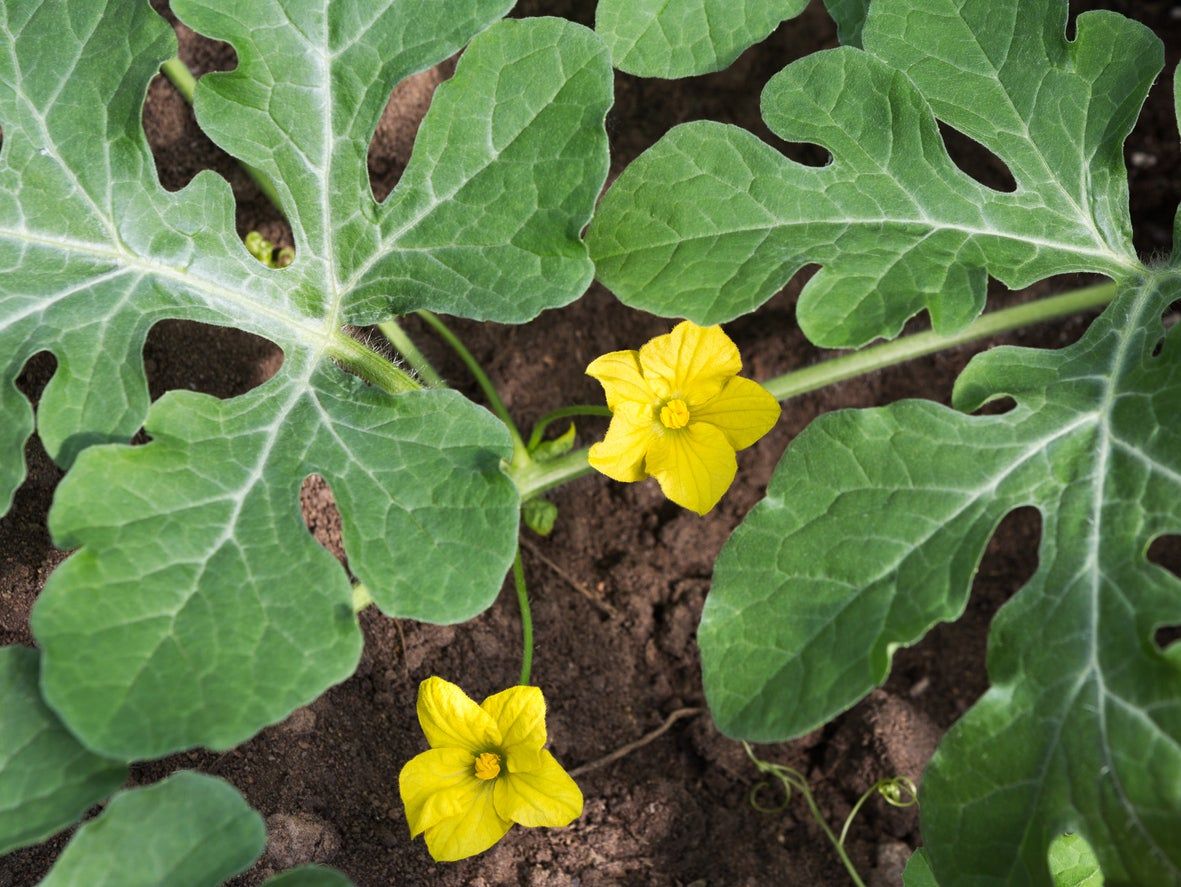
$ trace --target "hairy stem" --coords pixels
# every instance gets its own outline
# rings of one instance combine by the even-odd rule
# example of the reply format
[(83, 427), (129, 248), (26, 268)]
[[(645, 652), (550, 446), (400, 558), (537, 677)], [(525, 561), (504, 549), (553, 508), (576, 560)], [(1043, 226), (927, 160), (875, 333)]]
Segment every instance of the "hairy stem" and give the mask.
[(344, 368), (391, 394), (400, 394), (423, 388), (414, 378), (381, 355), (345, 333), (338, 333), (332, 339), (326, 350), (327, 354)]
[(396, 350), (425, 382), (432, 387), (446, 387), (446, 382), (396, 320), (391, 319), (378, 324), (378, 328)]
[[(374, 385), (392, 394), (402, 393), (422, 388), (418, 382), (380, 354), (342, 332), (335, 335), (326, 350), (327, 354), (347, 369)], [(161, 64), (161, 72), (175, 87), (188, 104), (193, 103), (197, 81), (191, 71), (179, 57), (175, 57)], [(240, 164), (265, 196), (280, 213), (282, 209), (278, 193), (273, 184), (265, 174), (245, 163)], [(429, 384), (435, 384), (421, 369), (420, 373)]]
[[(810, 366), (772, 378), (762, 383), (778, 400), (783, 401), (844, 381), (927, 355), (1013, 330), (1103, 307), (1115, 297), (1116, 284), (1106, 283), (1036, 300), (983, 315), (959, 332), (951, 335), (942, 335), (932, 331), (914, 334), (856, 352), (827, 359)], [(592, 472), (587, 460), (587, 449), (580, 449), (542, 465), (528, 464), (512, 474), (523, 498), (528, 499)]]

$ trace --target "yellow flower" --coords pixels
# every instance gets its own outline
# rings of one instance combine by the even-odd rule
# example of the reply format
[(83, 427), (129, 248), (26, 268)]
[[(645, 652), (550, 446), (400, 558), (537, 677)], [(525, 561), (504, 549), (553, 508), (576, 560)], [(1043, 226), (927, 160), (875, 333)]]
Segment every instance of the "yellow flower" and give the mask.
[(427, 847), (435, 861), (455, 861), (483, 852), (501, 839), (514, 822), (523, 826), (565, 826), (581, 815), (584, 800), (577, 785), (546, 748), (545, 703), (540, 688), (518, 685), (491, 696), (478, 705), (457, 686), (436, 676), (420, 684), (417, 706), (418, 717), (431, 749), (411, 759), (401, 770), (398, 784), (413, 838), (424, 833)]
[(654, 338), (637, 351), (616, 351), (597, 358), (585, 371), (602, 384), (613, 416), (604, 440), (590, 447), (589, 462), (593, 468), (618, 481), (632, 482), (655, 476), (667, 498), (702, 515), (713, 509), (732, 482), (737, 468), (735, 452), (752, 445), (772, 428), (781, 413), (777, 400), (757, 382), (737, 376), (743, 366), (736, 346), (719, 326), (703, 328), (684, 320), (668, 334)]

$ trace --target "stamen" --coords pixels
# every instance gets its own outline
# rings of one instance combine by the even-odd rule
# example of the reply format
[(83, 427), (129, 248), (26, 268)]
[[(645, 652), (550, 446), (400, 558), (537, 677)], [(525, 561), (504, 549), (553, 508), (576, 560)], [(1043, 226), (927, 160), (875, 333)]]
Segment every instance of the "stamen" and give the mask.
[(667, 429), (679, 429), (684, 427), (688, 424), (690, 417), (688, 406), (683, 399), (677, 398), (668, 401), (660, 410), (660, 421)]
[(499, 775), (501, 768), (501, 763), (499, 755), (489, 752), (484, 752), (477, 756), (475, 763), (475, 773), (476, 777), (482, 780), (490, 780), (495, 778)]

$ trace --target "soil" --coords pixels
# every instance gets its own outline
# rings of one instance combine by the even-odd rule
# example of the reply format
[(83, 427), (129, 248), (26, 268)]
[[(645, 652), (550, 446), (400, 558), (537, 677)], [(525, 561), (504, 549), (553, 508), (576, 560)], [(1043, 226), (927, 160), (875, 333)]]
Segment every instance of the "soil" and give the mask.
[[(270, 837), (265, 855), (237, 884), (256, 885), (276, 870), (311, 861), (335, 865), (360, 885), (696, 885), (843, 885), (848, 879), (798, 797), (778, 815), (756, 812), (747, 801), (757, 779), (740, 746), (720, 735), (706, 714), (682, 719), (654, 742), (580, 779), (587, 800), (583, 817), (569, 830), (515, 830), (497, 847), (475, 859), (448, 866), (433, 865), (421, 841), (410, 842), (395, 783), (401, 765), (425, 746), (413, 713), (417, 684), (432, 673), (457, 681), (478, 698), (514, 682), (518, 668), (520, 619), (510, 587), (487, 613), (467, 624), (447, 627), (388, 620), (371, 609), (361, 615), (367, 645), (357, 674), (290, 718), (225, 755), (193, 752), (134, 767), (132, 783), (150, 782), (182, 767), (214, 773), (236, 785), (267, 820)], [(738, 480), (718, 508), (703, 520), (665, 501), (654, 484), (620, 485), (597, 476), (580, 480), (553, 494), (561, 515), (551, 538), (529, 537), (524, 553), (537, 633), (534, 679), (549, 699), (549, 730), (555, 755), (570, 768), (591, 762), (654, 729), (676, 708), (703, 706), (695, 630), (717, 552), (738, 521), (758, 500), (784, 447), (817, 415), (834, 409), (879, 405), (914, 396), (947, 402), (952, 380), (980, 345), (930, 357), (792, 401), (775, 431), (741, 456)], [(901, 773), (917, 780), (940, 735), (984, 692), (986, 635), (994, 611), (1035, 571), (1039, 518), (1031, 508), (1008, 517), (989, 547), (964, 616), (899, 654), (887, 685), (823, 729), (792, 743), (763, 747), (761, 754), (804, 771), (830, 821), (839, 824), (859, 795), (879, 777)], [(491, 374), (521, 424), (570, 402), (600, 402), (601, 394), (581, 370), (595, 356), (666, 331), (670, 322), (624, 308), (597, 284), (585, 299), (518, 328), (455, 322), (457, 330)], [(832, 26), (818, 2), (720, 74), (673, 82), (617, 77), (617, 104), (609, 119), (614, 175), (675, 123), (707, 117), (748, 127), (805, 162), (824, 162), (817, 148), (782, 145), (770, 136), (758, 115), (758, 90), (785, 63), (836, 42)], [(232, 398), (267, 379), (282, 359), (274, 345), (244, 333), (170, 321), (155, 327), (144, 353), (154, 395), (180, 387)], [(34, 439), (27, 448), (29, 476), (0, 527), (0, 643), (30, 643), (28, 611), (53, 568), (64, 558), (43, 529), (59, 472)], [(182, 99), (159, 78), (151, 87), (144, 117), (162, 180), (169, 189), (183, 187), (199, 169), (214, 168), (234, 185), (241, 233), (257, 228), (276, 242), (290, 243), (285, 225), (234, 162), (203, 137)], [(1169, 77), (1163, 77), (1127, 147), (1138, 248), (1147, 256), (1169, 250), (1173, 212), (1181, 197), (1178, 142)], [(822, 358), (793, 327), (793, 309), (805, 272), (755, 315), (728, 325), (753, 377), (763, 378)], [(871, 884), (899, 884), (901, 865), (920, 840), (916, 814), (870, 802), (851, 831), (849, 854)], [(386, 194), (401, 173), (432, 91), (454, 67), (446, 63), (399, 86), (375, 137), (370, 166), (376, 193)], [(1181, 20), (1171, 2), (1109, 2), (1102, 4), (1142, 20), (1167, 42), (1170, 74), (1181, 53)], [(311, 478), (301, 500), (307, 523), (320, 541), (342, 558), (338, 518), (327, 486)], [(33, 884), (44, 874), (68, 835), (0, 862), (0, 887)], [(234, 66), (233, 52), (179, 27), (182, 56), (197, 73)], [(446, 377), (473, 399), (480, 396), (457, 360), (412, 319), (406, 326)], [(1002, 341), (1058, 348), (1081, 335), (1089, 317), (1010, 335)], [(964, 140), (954, 145), (957, 162), (987, 182), (1005, 178), (998, 160)], [(590, 24), (593, 0), (532, 0), (517, 14), (559, 14)], [(31, 361), (19, 384), (34, 399), (53, 373), (53, 358), (43, 354)], [(1055, 280), (1022, 294), (994, 293), (993, 307), (1076, 285), (1078, 280)], [(578, 428), (583, 444), (601, 434), (602, 422), (587, 420)], [(1175, 551), (1160, 554), (1162, 562), (1179, 563)], [(1075, 13), (1101, 4), (1071, 3)]]

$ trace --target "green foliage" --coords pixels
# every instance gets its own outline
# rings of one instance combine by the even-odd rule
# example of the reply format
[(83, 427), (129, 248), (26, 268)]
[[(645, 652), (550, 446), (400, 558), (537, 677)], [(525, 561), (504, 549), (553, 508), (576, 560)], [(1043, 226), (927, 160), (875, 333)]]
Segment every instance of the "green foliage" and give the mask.
[[(703, 74), (726, 68), (746, 49), (769, 36), (780, 23), (798, 16), (806, 8), (808, 0), (600, 0), (596, 14), (596, 29), (608, 45), (616, 68), (634, 75), (657, 78), (677, 78)], [(841, 43), (858, 45), (870, 0), (823, 0), (837, 26)]]
[(908, 861), (903, 873), (903, 887), (938, 887), (924, 849), (920, 848), (913, 853)]
[(1050, 844), (1048, 860), (1054, 887), (1103, 887), (1104, 880), (1098, 861), (1090, 847), (1084, 839), (1074, 834), (1064, 834), (1056, 837)]
[[(1123, 276), (1139, 267), (1131, 242), (1122, 143), (1162, 62), (1162, 45), (1145, 27), (1110, 13), (1080, 15), (1075, 42), (1065, 40), (1065, 2), (880, 0), (863, 33), (867, 52), (849, 47), (813, 54), (787, 67), (766, 86), (761, 103), (771, 131), (788, 141), (817, 143), (832, 153), (834, 162), (818, 169), (792, 162), (745, 130), (702, 121), (675, 128), (622, 174), (602, 203), (588, 238), (600, 279), (626, 303), (658, 314), (684, 316), (703, 325), (728, 320), (759, 307), (805, 264), (822, 265), (799, 296), (798, 320), (805, 333), (819, 346), (850, 347), (897, 334), (907, 319), (926, 307), (938, 332), (957, 331), (981, 313), (989, 274), (1020, 288), (1052, 274), (1083, 270)], [(1005, 161), (1017, 182), (1016, 193), (1001, 193), (981, 185), (956, 167), (943, 146), (936, 117), (981, 143)]]
[(823, 0), (830, 15), (837, 24), (839, 41), (845, 45), (861, 47), (861, 36), (869, 10), (871, 0)]
[(576, 435), (575, 425), (572, 421), (565, 432), (555, 438), (543, 441), (531, 450), (530, 454), (537, 462), (546, 462), (568, 453), (573, 447)]
[[(1162, 63), (1161, 43), (1142, 26), (1105, 11), (1081, 15), (1068, 42), (1064, 0), (875, 0), (862, 35), (865, 51), (847, 47), (806, 57), (779, 73), (763, 94), (764, 117), (783, 139), (821, 144), (834, 155), (828, 167), (805, 168), (737, 128), (699, 122), (676, 128), (621, 176), (602, 204), (589, 238), (602, 280), (628, 304), (709, 324), (756, 308), (805, 263), (822, 265), (799, 297), (798, 321), (817, 345), (852, 346), (895, 333), (924, 307), (939, 332), (959, 330), (982, 310), (989, 274), (1016, 288), (1065, 271), (1099, 271), (1120, 283), (1118, 298), (1079, 343), (1057, 352), (1000, 347), (974, 360), (956, 384), (953, 409), (922, 401), (823, 416), (792, 443), (761, 502), (734, 534), (717, 563), (699, 634), (707, 699), (720, 728), (737, 737), (764, 742), (801, 735), (855, 703), (887, 676), (893, 651), (962, 613), (982, 553), (998, 523), (1016, 507), (1035, 506), (1044, 520), (1038, 573), (996, 617), (989, 647), (990, 691), (947, 735), (926, 772), (921, 800), (925, 858), (941, 884), (1050, 884), (1047, 848), (1066, 829), (1086, 838), (1110, 883), (1173, 883), (1181, 878), (1181, 851), (1174, 837), (1181, 812), (1181, 659), (1165, 655), (1151, 640), (1157, 626), (1181, 622), (1181, 583), (1144, 556), (1153, 539), (1181, 528), (1181, 330), (1164, 330), (1162, 315), (1181, 294), (1181, 274), (1140, 264), (1132, 245), (1122, 144)], [(979, 184), (952, 164), (938, 131), (937, 118), (971, 137), (1005, 161), (1018, 186), (1003, 194)], [(1017, 406), (1001, 415), (969, 415), (990, 401), (1009, 396)]]
[(550, 535), (555, 525), (558, 514), (558, 510), (555, 504), (541, 496), (524, 501), (522, 505), (522, 520), (527, 527), (537, 534), (544, 537)]
[(808, 0), (600, 0), (596, 14), (596, 29), (608, 45), (616, 67), (625, 72), (645, 77), (676, 78), (720, 70), (730, 65), (742, 51), (767, 37), (781, 22), (799, 15), (807, 5)]
[[(1065, 820), (1079, 825), (1113, 882), (1167, 883), (1181, 872), (1181, 849), (1171, 837), (1181, 805), (1174, 786), (1181, 769), (1181, 670), (1150, 642), (1156, 626), (1181, 620), (1181, 588), (1173, 576), (1148, 562), (1144, 553), (1154, 537), (1181, 529), (1181, 327), (1171, 329), (1158, 356), (1162, 313), (1181, 293), (1181, 279), (1163, 274), (1129, 286), (1079, 343), (1057, 352), (1001, 347), (974, 359), (955, 386), (955, 410), (922, 401), (824, 415), (792, 443), (767, 492), (722, 552), (699, 634), (706, 690), (715, 717), (726, 732), (761, 741), (798, 735), (831, 718), (885, 679), (894, 649), (919, 640), (932, 626), (962, 614), (977, 565), (994, 528), (1012, 509), (1033, 504), (1044, 516), (1037, 574), (994, 620), (989, 655), (991, 690), (946, 736), (923, 778), (922, 817), (927, 853), (944, 885), (969, 872), (1003, 883), (1046, 883), (1046, 848)], [(1009, 396), (1018, 406), (1001, 416), (966, 415), (992, 399)]]
[(290, 870), (280, 874), (266, 881), (263, 887), (353, 887), (352, 882), (338, 871), (320, 866), (309, 865)]
[(117, 794), (99, 817), (81, 826), (42, 883), (43, 887), (157, 887), (162, 884), (189, 887), (213, 887), (248, 867), (260, 855), (265, 843), (265, 831), (261, 817), (250, 809), (239, 793), (222, 780), (183, 770), (157, 784)]
[[(345, 572), (310, 538), (298, 515), (298, 486), (312, 472), (326, 477), (340, 505), (348, 563), (386, 613), (447, 623), (469, 617), (492, 602), (514, 553), (519, 495), (499, 464), (512, 453), (506, 432), (489, 414), (450, 391), (423, 390), (348, 334), (346, 328), (422, 306), (474, 318), (521, 321), (580, 296), (593, 273), (579, 236), (608, 168), (603, 119), (612, 95), (608, 53), (593, 33), (555, 18), (494, 23), (512, 4), (506, 0), (417, 0), (286, 4), (241, 0), (228, 15), (225, 3), (175, 0), (172, 10), (193, 28), (236, 48), (238, 69), (201, 78), (195, 100), (198, 122), (216, 143), (271, 181), (295, 237), (296, 260), (277, 271), (255, 261), (235, 232), (230, 188), (208, 172), (175, 194), (159, 186), (139, 119), (147, 82), (176, 49), (172, 30), (144, 3), (88, 4), (15, 0), (0, 8), (0, 124), (5, 132), (0, 167), (0, 504), (5, 508), (24, 472), (19, 453), (32, 428), (32, 410), (12, 384), (29, 355), (48, 349), (59, 362), (36, 416), (42, 442), (59, 463), (75, 463), (50, 516), (56, 544), (80, 550), (56, 573), (33, 613), (47, 699), (88, 747), (120, 759), (155, 756), (199, 744), (221, 749), (241, 741), (352, 672), (361, 646)], [(274, 379), (230, 401), (173, 391), (148, 409), (140, 349), (151, 325), (166, 317), (236, 326), (277, 342), (286, 360)], [(368, 141), (395, 83), (449, 56), (484, 28), (435, 97), (402, 180), (385, 203), (374, 201), (365, 172)], [(87, 445), (127, 439), (142, 425), (153, 440), (142, 448)]]
[(35, 650), (17, 646), (0, 648), (0, 824), (0, 854), (40, 841), (74, 822), (82, 813), (116, 789), (125, 779), (128, 771), (124, 765), (95, 756), (79, 744), (42, 700), (38, 686), (39, 656)]

